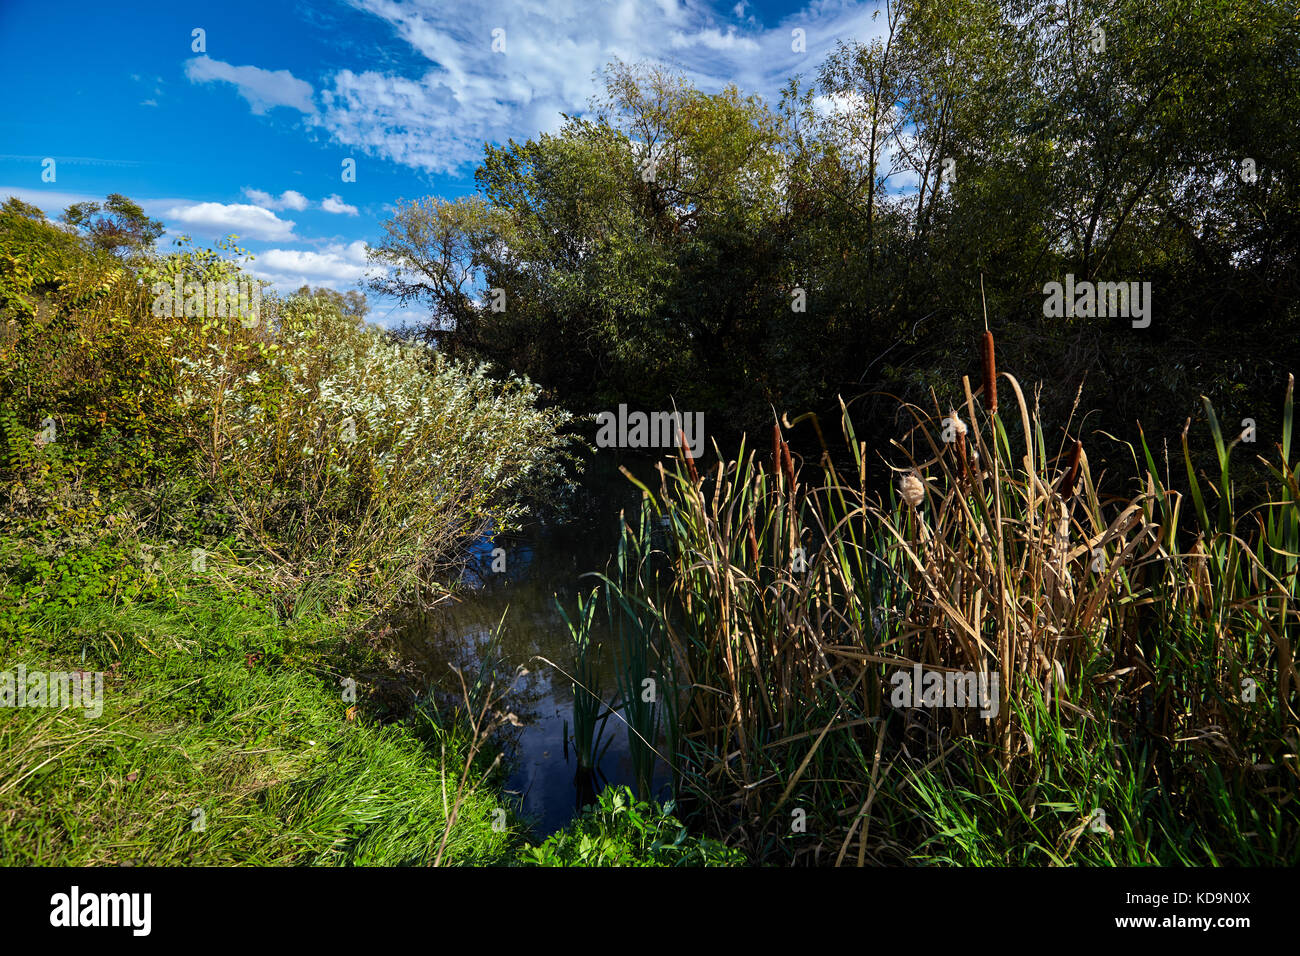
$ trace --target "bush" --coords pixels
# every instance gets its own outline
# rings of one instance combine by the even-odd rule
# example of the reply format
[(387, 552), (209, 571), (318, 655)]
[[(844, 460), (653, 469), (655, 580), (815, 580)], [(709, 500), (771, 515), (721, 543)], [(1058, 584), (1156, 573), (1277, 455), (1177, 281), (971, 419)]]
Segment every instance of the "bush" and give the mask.
[[(191, 309), (187, 284), (257, 284), (219, 251), (191, 249), (127, 262), (91, 250), (68, 232), (7, 206), (0, 210), (0, 460), (8, 498), (4, 531), (24, 540), (37, 541), (49, 560), (106, 532), (137, 534), (182, 545), (227, 539), (294, 592), (309, 585), (337, 597), (360, 590), (381, 605), (448, 571), (463, 543), (489, 530), (508, 530), (518, 522), (530, 497), (551, 493), (563, 476), (568, 413), (537, 408), (538, 389), (522, 378), (494, 381), (484, 369), (458, 365), (420, 345), (404, 343), (341, 309), (341, 297), (307, 292), (282, 298), (268, 293), (253, 314), (214, 314), (211, 300)], [(186, 294), (182, 309), (172, 309), (170, 291), (179, 281)], [(226, 242), (221, 251), (244, 253)]]
[(191, 437), (201, 449), (214, 491), (246, 540), (303, 576), (349, 569), (385, 593), (404, 590), (443, 567), (462, 543), (491, 529), (511, 528), (524, 512), (523, 496), (558, 476), (567, 413), (536, 408), (537, 390), (525, 380), (493, 381), (483, 368), (466, 368), (416, 345), (400, 343), (381, 330), (358, 323), (325, 297), (296, 295), (274, 303), (270, 322), (249, 330), (235, 320), (215, 324), (179, 359), (182, 399), (202, 409)]
[(522, 859), (529, 866), (739, 866), (747, 862), (741, 852), (714, 840), (692, 836), (672, 814), (673, 805), (635, 800), (630, 790), (624, 787), (611, 787), (601, 792), (596, 806), (589, 806), (569, 827), (550, 836), (539, 846), (526, 848)]

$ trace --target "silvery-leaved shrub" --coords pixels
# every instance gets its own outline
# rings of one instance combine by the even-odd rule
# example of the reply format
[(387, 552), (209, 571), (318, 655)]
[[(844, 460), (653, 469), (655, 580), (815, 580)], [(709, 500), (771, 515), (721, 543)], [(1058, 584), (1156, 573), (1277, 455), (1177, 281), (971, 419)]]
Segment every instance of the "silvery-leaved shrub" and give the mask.
[(569, 440), (559, 433), (571, 416), (561, 410), (538, 408), (538, 387), (521, 378), (492, 379), (484, 369), (457, 364), (420, 345), (399, 342), (384, 331), (341, 313), (336, 303), (312, 294), (282, 298), (264, 295), (259, 316), (212, 319), (178, 357), (181, 400), (199, 407), (193, 438), (204, 451), (214, 491), (234, 517), (239, 535), (300, 581), (320, 578), (364, 583), (378, 596), (390, 597), (445, 570), (461, 544), (486, 530), (511, 528), (522, 517), (524, 497), (561, 480)]

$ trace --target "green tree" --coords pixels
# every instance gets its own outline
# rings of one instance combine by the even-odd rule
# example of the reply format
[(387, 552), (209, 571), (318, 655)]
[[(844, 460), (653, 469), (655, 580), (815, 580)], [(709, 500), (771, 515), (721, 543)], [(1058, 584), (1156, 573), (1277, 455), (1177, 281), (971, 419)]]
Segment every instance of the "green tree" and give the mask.
[(364, 322), (370, 308), (364, 293), (357, 290), (349, 290), (345, 293), (324, 287), (311, 287), (305, 284), (294, 294), (301, 299), (315, 301), (360, 325)]
[(121, 194), (112, 193), (103, 204), (95, 202), (76, 203), (68, 207), (60, 218), (66, 225), (86, 238), (94, 248), (122, 256), (128, 256), (151, 251), (155, 241), (165, 230), (163, 222), (148, 218), (139, 205)]

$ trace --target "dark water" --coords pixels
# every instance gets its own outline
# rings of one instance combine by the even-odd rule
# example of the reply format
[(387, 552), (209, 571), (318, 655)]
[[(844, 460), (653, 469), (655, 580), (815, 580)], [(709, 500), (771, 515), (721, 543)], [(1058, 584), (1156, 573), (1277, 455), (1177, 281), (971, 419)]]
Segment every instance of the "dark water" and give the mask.
[[(568, 523), (532, 526), (519, 536), (480, 540), (457, 599), (401, 623), (396, 636), (403, 654), (444, 691), (459, 694), (460, 684), (448, 665), (461, 667), (467, 678), (475, 674), (504, 615), (504, 626), (497, 656), (506, 679), (521, 664), (529, 673), (516, 681), (505, 703), (525, 725), (507, 732), (506, 751), (512, 770), (506, 790), (520, 801), (523, 814), (534, 821), (534, 831), (540, 838), (563, 827), (574, 816), (579, 796), (574, 779), (577, 763), (571, 740), (565, 738), (573, 733), (573, 692), (570, 680), (540, 657), (574, 673), (572, 640), (554, 601), (557, 596), (575, 621), (577, 593), (588, 593), (599, 583), (585, 573), (604, 570), (617, 545), (619, 509), (636, 509), (641, 493), (616, 471), (582, 492), (578, 517)], [(634, 784), (625, 725), (616, 717), (607, 719), (597, 752), (606, 747), (598, 765), (596, 790), (607, 784)], [(599, 626), (597, 638), (605, 645), (598, 659), (602, 698), (609, 704), (617, 693), (614, 653), (605, 627)], [(656, 772), (656, 797), (666, 799), (668, 789), (665, 767)], [(505, 571), (494, 570), (493, 548), (503, 548)], [(649, 485), (650, 470), (643, 462), (633, 469)]]

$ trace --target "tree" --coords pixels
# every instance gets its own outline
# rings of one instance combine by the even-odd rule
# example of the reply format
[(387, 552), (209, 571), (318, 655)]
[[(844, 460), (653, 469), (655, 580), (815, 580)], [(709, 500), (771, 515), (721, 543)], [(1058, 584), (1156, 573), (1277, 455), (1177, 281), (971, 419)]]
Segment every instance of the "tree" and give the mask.
[(15, 216), (40, 222), (48, 221), (46, 215), (41, 209), (14, 196), (10, 196), (0, 208), (0, 215)]
[(357, 290), (350, 290), (345, 293), (324, 287), (311, 287), (305, 284), (296, 291), (295, 295), (304, 299), (312, 299), (321, 301), (341, 315), (350, 319), (357, 325), (363, 324), (370, 308), (364, 293)]
[[(658, 66), (611, 64), (590, 110), (553, 134), (485, 149), (473, 197), (404, 204), (372, 258), (391, 269), (373, 288), (431, 308), (425, 335), (445, 351), (529, 374), (576, 411), (622, 404), (712, 411), (711, 433), (753, 429), (777, 410), (837, 412), (836, 393), (889, 392), (914, 401), (956, 402), (987, 312), (1006, 364), (1036, 385), (1046, 420), (1067, 421), (1081, 385), (1098, 412), (1089, 425), (1132, 440), (1138, 417), (1153, 435), (1180, 426), (1198, 394), (1247, 406), (1258, 417), (1297, 358), (1293, 330), (1300, 304), (1300, 20), (1280, 1), (1173, 0), (1154, 9), (1142, 0), (895, 0), (884, 11), (886, 33), (876, 42), (841, 44), (807, 83), (792, 80), (776, 109), (734, 88), (706, 93)], [(1044, 316), (1044, 286), (1071, 273), (1079, 280), (1151, 282), (1157, 305), (1151, 329), (1133, 329), (1124, 317)], [(870, 438), (893, 437), (891, 421), (871, 415)]]
[(109, 195), (104, 203), (90, 202), (77, 203), (68, 207), (60, 218), (69, 228), (85, 237), (93, 248), (124, 257), (151, 251), (155, 241), (166, 229), (161, 221), (148, 218), (140, 206), (123, 195), (115, 193)]

